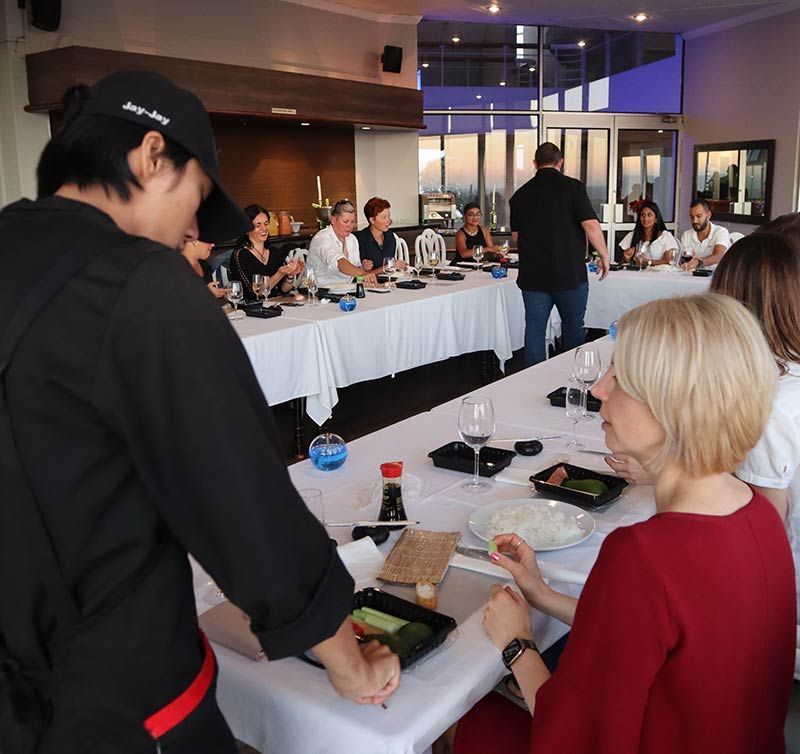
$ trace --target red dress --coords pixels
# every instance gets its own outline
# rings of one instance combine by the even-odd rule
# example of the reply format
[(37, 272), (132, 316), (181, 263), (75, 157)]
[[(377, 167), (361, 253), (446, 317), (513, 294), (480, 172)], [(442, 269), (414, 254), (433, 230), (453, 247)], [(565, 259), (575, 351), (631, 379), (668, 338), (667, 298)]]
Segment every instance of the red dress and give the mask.
[(793, 682), (796, 616), (793, 563), (784, 527), (771, 503), (756, 492), (749, 504), (727, 517), (664, 512), (643, 523), (616, 530), (606, 538), (579, 601), (570, 638), (556, 673), (538, 691), (533, 722), (519, 714), (519, 709), (491, 694), (458, 725), (455, 754), (483, 753), (495, 750), (544, 754), (773, 754), (785, 752), (783, 729)]

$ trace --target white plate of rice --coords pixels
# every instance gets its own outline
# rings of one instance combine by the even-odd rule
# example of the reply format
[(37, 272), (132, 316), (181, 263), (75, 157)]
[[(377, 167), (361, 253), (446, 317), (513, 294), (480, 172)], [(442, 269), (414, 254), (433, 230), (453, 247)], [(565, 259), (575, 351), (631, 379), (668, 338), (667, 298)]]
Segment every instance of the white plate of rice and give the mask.
[(595, 528), (594, 518), (587, 512), (573, 505), (555, 500), (525, 498), (499, 501), (483, 506), (471, 514), (468, 524), (472, 532), (481, 539), (488, 542), (497, 534), (514, 533), (521, 537), (535, 550), (540, 552), (561, 549), (577, 545), (590, 537)]

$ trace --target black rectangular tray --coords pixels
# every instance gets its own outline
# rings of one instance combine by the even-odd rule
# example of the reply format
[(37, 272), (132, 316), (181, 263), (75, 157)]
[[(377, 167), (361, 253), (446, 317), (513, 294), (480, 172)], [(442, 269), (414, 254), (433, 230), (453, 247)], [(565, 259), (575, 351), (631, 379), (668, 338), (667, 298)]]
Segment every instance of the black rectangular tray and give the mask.
[[(546, 395), (552, 406), (566, 408), (566, 387), (561, 387)], [(587, 411), (598, 412), (602, 406), (602, 402), (589, 391), (587, 393)]]
[(423, 289), (427, 286), (426, 282), (416, 279), (398, 281), (395, 285), (397, 288), (406, 289), (416, 290)]
[[(474, 450), (461, 441), (453, 441), (436, 449), (428, 454), (436, 467), (471, 474), (474, 470)], [(479, 476), (490, 477), (510, 465), (513, 458), (518, 454), (514, 451), (489, 446), (485, 446), (480, 450), (479, 459)]]
[(441, 272), (436, 275), (437, 279), (441, 280), (450, 281), (457, 281), (464, 280), (466, 276), (462, 273), (456, 272), (446, 272), (448, 273)]
[(261, 302), (258, 302), (246, 305), (241, 307), (245, 312), (247, 316), (259, 318), (272, 318), (281, 316), (283, 310), (280, 305), (272, 305), (266, 308), (263, 307)]
[(692, 276), (703, 277), (709, 277), (713, 275), (713, 270), (705, 268), (700, 268), (692, 271)]
[[(563, 500), (589, 510), (595, 510), (605, 507), (617, 499), (628, 484), (625, 480), (617, 476), (603, 473), (566, 463), (560, 462), (531, 476), (530, 480), (537, 492)], [(558, 467), (563, 467), (567, 473), (569, 479), (596, 479), (605, 483), (609, 490), (601, 496), (570, 489), (557, 485), (548, 484), (546, 481)]]
[(618, 271), (622, 269), (623, 269), (623, 264), (618, 262), (610, 262), (609, 266), (609, 270), (612, 271)]
[(414, 664), (440, 646), (457, 626), (456, 622), (453, 618), (418, 605), (409, 601), (375, 588), (369, 587), (354, 594), (353, 609), (369, 607), (408, 621), (423, 623), (431, 627), (434, 631), (433, 635), (408, 656), (400, 659), (401, 668), (404, 669)]

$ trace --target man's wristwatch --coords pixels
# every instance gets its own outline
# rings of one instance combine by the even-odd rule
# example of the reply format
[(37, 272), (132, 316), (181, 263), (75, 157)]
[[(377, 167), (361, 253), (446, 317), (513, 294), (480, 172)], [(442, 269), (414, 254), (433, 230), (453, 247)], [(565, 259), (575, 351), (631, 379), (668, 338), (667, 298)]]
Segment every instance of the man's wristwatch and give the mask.
[(700, 268), (704, 267), (704, 262), (702, 258), (697, 257), (697, 268)]
[(502, 659), (504, 664), (507, 669), (511, 669), (511, 667), (522, 655), (526, 649), (532, 649), (538, 653), (539, 651), (535, 642), (529, 639), (520, 639), (518, 638), (511, 641), (502, 651)]

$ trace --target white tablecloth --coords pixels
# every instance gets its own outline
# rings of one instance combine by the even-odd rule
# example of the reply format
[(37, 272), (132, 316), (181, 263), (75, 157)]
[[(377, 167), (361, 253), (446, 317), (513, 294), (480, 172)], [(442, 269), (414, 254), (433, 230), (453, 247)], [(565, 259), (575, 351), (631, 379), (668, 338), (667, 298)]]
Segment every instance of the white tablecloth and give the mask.
[[(257, 663), (217, 646), (220, 670), (217, 699), (236, 736), (265, 753), (401, 754), (422, 753), (505, 674), (498, 654), (482, 628), (481, 615), (493, 578), (451, 567), (440, 588), (439, 610), (456, 618), (459, 625), (457, 636), (432, 657), (403, 675), (401, 687), (385, 709), (357, 706), (340, 700), (329, 686), (323, 672), (294, 659)], [(527, 489), (495, 482), (490, 492), (475, 496), (461, 489), (465, 474), (433, 468), (427, 452), (457, 438), (457, 401), (431, 412), (420, 414), (350, 443), (348, 460), (340, 470), (320, 472), (308, 461), (290, 467), (291, 476), (297, 488), (312, 487), (322, 490), (327, 521), (349, 521), (378, 515), (378, 505), (370, 501), (370, 488), (378, 479), (380, 462), (403, 459), (406, 473), (418, 477), (424, 489), (420, 497), (406, 502), (407, 514), (429, 529), (461, 532), (464, 545), (484, 545), (466, 526), (471, 512), (488, 501), (528, 497)], [(496, 438), (566, 433), (570, 429), (563, 410), (541, 403), (544, 392), (563, 383), (562, 373), (571, 363), (572, 354), (567, 354), (476, 391), (493, 396), (498, 417)], [(542, 572), (558, 590), (577, 595), (591, 568), (606, 534), (618, 526), (647, 518), (655, 508), (647, 488), (633, 488), (605, 512), (595, 515), (597, 530), (584, 544), (539, 556)], [(545, 452), (534, 458), (515, 457), (512, 467), (531, 474), (559, 459), (572, 458), (582, 465), (602, 467), (602, 457), (571, 454), (564, 447), (565, 438), (545, 441)], [(549, 646), (567, 630), (562, 623), (534, 613), (535, 636), (541, 647)], [(579, 425), (579, 431), (589, 447), (603, 448), (599, 421)], [(206, 576), (196, 573), (198, 609), (205, 609)], [(329, 528), (329, 532), (342, 543), (350, 540), (348, 528)], [(382, 585), (386, 590), (414, 600), (411, 588)], [(399, 535), (394, 533), (381, 550), (387, 554)]]
[(688, 272), (675, 272), (653, 268), (648, 270), (636, 271), (613, 271), (601, 282), (595, 274), (589, 274), (589, 293), (585, 321), (586, 328), (608, 329), (610, 324), (632, 308), (651, 300), (706, 292), (710, 285), (710, 277), (696, 277)]

